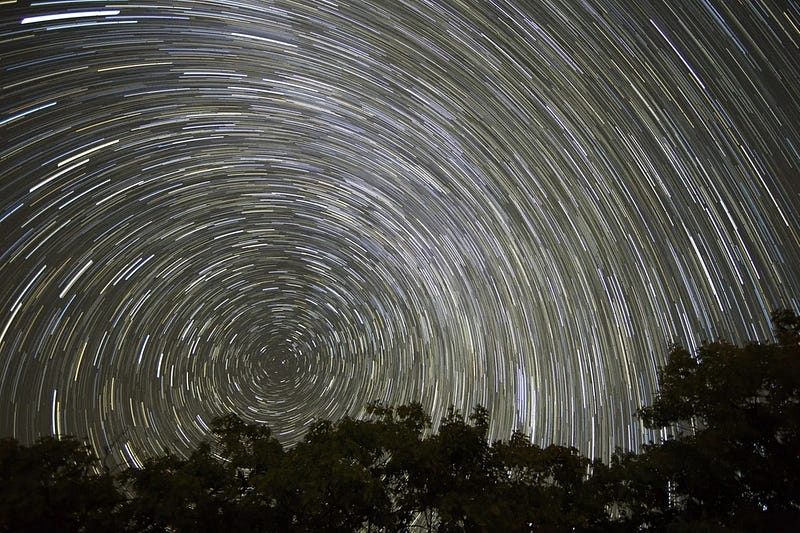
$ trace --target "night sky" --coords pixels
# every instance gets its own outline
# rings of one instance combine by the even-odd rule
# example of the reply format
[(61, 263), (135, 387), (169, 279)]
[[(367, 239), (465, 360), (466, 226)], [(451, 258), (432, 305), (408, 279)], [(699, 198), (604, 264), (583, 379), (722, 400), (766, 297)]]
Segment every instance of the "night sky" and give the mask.
[(800, 88), (800, 3), (769, 1), (460, 1), (188, 0), (4, 2), (0, 8), (0, 434), (28, 441), (44, 434), (73, 434), (86, 438), (97, 451), (133, 465), (168, 448), (183, 454), (205, 436), (211, 419), (230, 412), (271, 425), (283, 442), (295, 442), (313, 419), (360, 415), (368, 401), (419, 402), (441, 417), (449, 403), (466, 410), (480, 402), (493, 416), (492, 437), (508, 437), (514, 428), (530, 433), (536, 443), (572, 444), (591, 456), (606, 457), (617, 446), (630, 449), (658, 436), (645, 432), (632, 412), (652, 398), (670, 340), (692, 347), (705, 340), (769, 339), (771, 310), (800, 307)]

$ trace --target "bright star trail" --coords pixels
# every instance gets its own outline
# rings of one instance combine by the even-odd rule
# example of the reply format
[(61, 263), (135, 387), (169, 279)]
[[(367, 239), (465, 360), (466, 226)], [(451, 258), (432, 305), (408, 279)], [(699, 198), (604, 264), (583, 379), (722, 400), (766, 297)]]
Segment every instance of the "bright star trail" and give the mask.
[(209, 421), (228, 412), (270, 424), (285, 442), (296, 441), (312, 419), (357, 415), (374, 398), (396, 404), (418, 400), (440, 416), (451, 403), (464, 410), (482, 402), (493, 415), (493, 436), (507, 438), (515, 427), (530, 433), (537, 443), (569, 444), (592, 456), (605, 457), (617, 446), (633, 449), (650, 438), (632, 412), (651, 398), (670, 340), (693, 346), (721, 335), (733, 341), (769, 338), (771, 310), (800, 306), (800, 171), (800, 5), (794, 2), (557, 0), (544, 2), (374, 1), (136, 1), (0, 3), (0, 434), (27, 441), (48, 433), (84, 436), (99, 453), (133, 464), (168, 447), (183, 454), (206, 435)]

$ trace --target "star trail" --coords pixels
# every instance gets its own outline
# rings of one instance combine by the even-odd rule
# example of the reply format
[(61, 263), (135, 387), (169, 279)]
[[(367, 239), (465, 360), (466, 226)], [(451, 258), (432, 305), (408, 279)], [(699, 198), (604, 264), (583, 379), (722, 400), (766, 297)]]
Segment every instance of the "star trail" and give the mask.
[(284, 442), (296, 442), (313, 419), (360, 415), (368, 401), (421, 402), (440, 417), (450, 403), (464, 410), (479, 402), (491, 409), (496, 439), (521, 428), (537, 442), (573, 445), (593, 457), (607, 457), (616, 446), (633, 449), (652, 438), (633, 415), (656, 391), (656, 373), (672, 340), (692, 347), (705, 340), (768, 339), (771, 310), (800, 307), (800, 172), (800, 5), (794, 2), (553, 0), (544, 2), (392, 0), (380, 1), (230, 0), (5, 2), (0, 5), (0, 433), (29, 441), (43, 434), (73, 434), (85, 438), (101, 454), (131, 465), (168, 448), (183, 454), (206, 436), (211, 419), (230, 412), (271, 426)]

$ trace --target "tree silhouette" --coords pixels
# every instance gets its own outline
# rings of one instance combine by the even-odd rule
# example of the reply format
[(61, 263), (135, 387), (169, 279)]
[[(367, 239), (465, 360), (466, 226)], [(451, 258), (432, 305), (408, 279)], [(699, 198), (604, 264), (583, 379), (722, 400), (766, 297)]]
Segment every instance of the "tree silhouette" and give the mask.
[(777, 342), (751, 343), (740, 347), (722, 341), (704, 344), (695, 353), (675, 345), (659, 375), (659, 391), (653, 402), (637, 412), (648, 428), (669, 428), (670, 439), (644, 446), (640, 453), (616, 451), (608, 465), (582, 456), (576, 449), (557, 445), (536, 446), (526, 434), (515, 431), (508, 440), (488, 441), (490, 417), (486, 408), (477, 405), (467, 417), (451, 406), (434, 432), (430, 417), (418, 402), (395, 407), (376, 402), (368, 405), (365, 419), (320, 420), (312, 424), (302, 442), (285, 450), (264, 425), (248, 423), (232, 413), (212, 421), (209, 443), (201, 443), (187, 458), (168, 453), (112, 476), (78, 439), (45, 437), (28, 448), (11, 439), (0, 439), (0, 531), (264, 531), (287, 532), (337, 531), (720, 531), (800, 531), (800, 319), (790, 310), (773, 314)]
[(14, 439), (0, 439), (0, 531), (51, 531), (112, 530), (115, 525), (113, 510), (122, 499), (113, 482), (112, 478), (100, 468), (97, 460), (84, 444), (71, 437), (62, 438), (44, 437), (33, 446), (22, 446)]
[(670, 487), (668, 508), (681, 519), (731, 527), (752, 524), (754, 528), (769, 524), (771, 528), (799, 526), (800, 498), (800, 394), (800, 320), (792, 311), (780, 311), (772, 315), (778, 342), (752, 343), (740, 347), (724, 342), (706, 343), (694, 353), (677, 346), (672, 348), (668, 363), (659, 374), (660, 390), (653, 404), (640, 410), (639, 415), (649, 428), (670, 427), (676, 431), (675, 438), (658, 446), (645, 447), (642, 457), (632, 461), (643, 461), (660, 474)]

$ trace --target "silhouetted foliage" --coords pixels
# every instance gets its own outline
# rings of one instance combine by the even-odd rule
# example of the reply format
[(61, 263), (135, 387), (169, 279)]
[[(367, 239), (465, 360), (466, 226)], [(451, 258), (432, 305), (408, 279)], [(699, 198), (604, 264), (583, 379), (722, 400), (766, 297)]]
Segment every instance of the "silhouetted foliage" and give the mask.
[(377, 402), (367, 405), (367, 418), (315, 421), (302, 442), (285, 450), (266, 426), (249, 423), (230, 413), (211, 424), (211, 442), (201, 444), (186, 458), (167, 453), (111, 477), (83, 444), (72, 438), (45, 438), (27, 448), (10, 439), (0, 440), (0, 531), (223, 531), (511, 531), (800, 531), (800, 319), (790, 310), (774, 313), (776, 343), (753, 343), (740, 347), (723, 342), (707, 343), (694, 353), (675, 345), (659, 375), (660, 389), (653, 403), (637, 412), (648, 428), (668, 428), (672, 438), (643, 447), (640, 453), (616, 451), (609, 464), (589, 460), (572, 447), (535, 445), (527, 435), (517, 431), (506, 441), (489, 442), (490, 412), (477, 405), (467, 417), (451, 407), (434, 433), (430, 417), (418, 403), (394, 407)]
[(751, 343), (741, 347), (723, 342), (708, 343), (694, 353), (676, 346), (671, 351), (668, 363), (660, 372), (660, 390), (653, 404), (640, 410), (639, 415), (649, 428), (670, 427), (675, 430), (674, 438), (662, 444), (645, 447), (641, 456), (629, 459), (629, 464), (642, 463), (644, 469), (659, 473), (655, 482), (669, 482), (669, 493), (661, 499), (660, 507), (652, 505), (662, 516), (672, 516), (683, 523), (691, 524), (695, 522), (716, 527), (797, 530), (800, 526), (800, 369), (800, 320), (792, 311), (780, 311), (772, 314), (778, 343)]
[(114, 511), (122, 499), (110, 476), (98, 468), (98, 462), (91, 452), (80, 442), (70, 437), (60, 439), (44, 437), (31, 447), (21, 446), (15, 439), (0, 439), (0, 531), (106, 531), (115, 529)]

